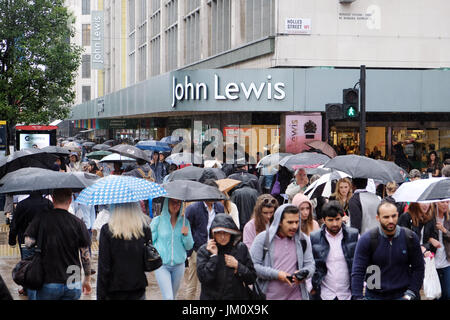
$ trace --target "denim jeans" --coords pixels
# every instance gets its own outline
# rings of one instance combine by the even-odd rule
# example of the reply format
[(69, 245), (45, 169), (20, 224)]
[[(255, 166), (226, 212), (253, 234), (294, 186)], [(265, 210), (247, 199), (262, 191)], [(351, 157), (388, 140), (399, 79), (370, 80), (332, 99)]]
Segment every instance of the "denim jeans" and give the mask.
[(445, 268), (435, 269), (437, 270), (441, 286), (442, 294), (441, 298), (438, 300), (449, 300), (450, 298), (450, 266)]
[(78, 300), (81, 296), (81, 282), (74, 283), (76, 284), (72, 284), (70, 289), (66, 284), (58, 283), (45, 283), (41, 289), (37, 290), (36, 300)]
[(161, 291), (164, 300), (175, 300), (177, 292), (179, 288), (184, 275), (185, 263), (181, 263), (173, 266), (167, 265), (163, 265), (155, 271), (155, 276)]

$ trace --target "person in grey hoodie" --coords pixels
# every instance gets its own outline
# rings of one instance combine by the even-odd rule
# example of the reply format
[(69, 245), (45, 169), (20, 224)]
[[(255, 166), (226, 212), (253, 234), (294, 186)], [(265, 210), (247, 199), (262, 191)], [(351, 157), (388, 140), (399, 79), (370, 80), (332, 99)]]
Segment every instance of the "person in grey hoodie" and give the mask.
[[(305, 280), (312, 277), (315, 271), (315, 264), (312, 252), (310, 239), (300, 230), (300, 213), (298, 208), (289, 204), (284, 204), (277, 209), (274, 215), (274, 219), (269, 229), (258, 234), (255, 239), (251, 247), (250, 252), (258, 277), (258, 283), (261, 289), (266, 295), (266, 300), (309, 300), (309, 295), (306, 286)], [(292, 276), (296, 273), (306, 277), (301, 280), (294, 276)]]

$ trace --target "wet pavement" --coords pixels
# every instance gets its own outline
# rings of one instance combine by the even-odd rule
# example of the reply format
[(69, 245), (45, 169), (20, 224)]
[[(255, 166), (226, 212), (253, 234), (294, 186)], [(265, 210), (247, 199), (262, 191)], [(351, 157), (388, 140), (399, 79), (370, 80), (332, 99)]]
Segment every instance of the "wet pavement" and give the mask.
[[(18, 290), (22, 287), (15, 283), (12, 279), (11, 271), (20, 260), (20, 255), (17, 245), (13, 250), (7, 243), (7, 230), (9, 230), (8, 226), (4, 225), (0, 225), (0, 274), (5, 282), (14, 300), (27, 300), (26, 296), (19, 295)], [(162, 296), (153, 272), (149, 273), (146, 273), (149, 286), (148, 284), (146, 291), (146, 300), (162, 300)], [(92, 291), (90, 295), (86, 295), (82, 294), (80, 300), (96, 300), (96, 288), (97, 274), (91, 275), (91, 283)], [(92, 247), (92, 268), (97, 271), (98, 253), (98, 243), (94, 240)], [(177, 300), (185, 300), (185, 285), (183, 279), (177, 296)], [(197, 297), (199, 297), (200, 291), (198, 286)]]

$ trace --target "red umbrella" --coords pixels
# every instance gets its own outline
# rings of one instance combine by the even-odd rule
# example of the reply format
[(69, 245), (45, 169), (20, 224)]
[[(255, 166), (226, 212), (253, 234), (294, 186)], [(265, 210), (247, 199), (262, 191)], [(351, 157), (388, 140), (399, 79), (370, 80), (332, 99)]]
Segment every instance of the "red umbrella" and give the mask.
[(305, 143), (306, 145), (318, 150), (319, 150), (330, 157), (331, 158), (333, 158), (337, 156), (337, 154), (333, 147), (331, 146), (327, 143), (323, 141), (317, 140), (313, 140), (313, 141)]

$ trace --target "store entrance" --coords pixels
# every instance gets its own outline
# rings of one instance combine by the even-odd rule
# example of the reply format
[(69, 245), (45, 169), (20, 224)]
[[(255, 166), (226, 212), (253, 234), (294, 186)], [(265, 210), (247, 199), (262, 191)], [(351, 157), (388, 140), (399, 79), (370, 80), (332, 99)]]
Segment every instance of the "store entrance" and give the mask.
[(348, 128), (332, 127), (330, 131), (330, 143), (335, 149), (338, 155), (353, 154), (359, 154), (359, 128)]

